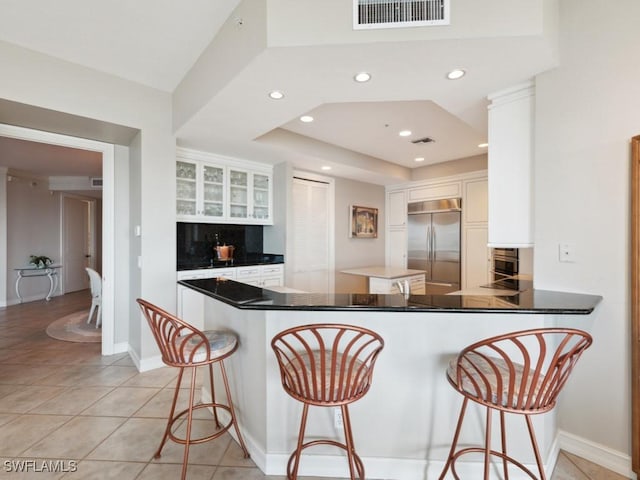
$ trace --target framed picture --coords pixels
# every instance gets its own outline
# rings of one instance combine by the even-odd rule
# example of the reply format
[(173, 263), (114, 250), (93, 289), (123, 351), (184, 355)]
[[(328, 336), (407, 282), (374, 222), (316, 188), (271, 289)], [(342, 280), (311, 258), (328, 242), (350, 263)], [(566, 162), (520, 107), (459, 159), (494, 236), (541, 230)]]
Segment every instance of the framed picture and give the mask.
[(378, 228), (378, 209), (369, 207), (351, 205), (350, 208), (350, 237), (363, 238), (377, 238)]

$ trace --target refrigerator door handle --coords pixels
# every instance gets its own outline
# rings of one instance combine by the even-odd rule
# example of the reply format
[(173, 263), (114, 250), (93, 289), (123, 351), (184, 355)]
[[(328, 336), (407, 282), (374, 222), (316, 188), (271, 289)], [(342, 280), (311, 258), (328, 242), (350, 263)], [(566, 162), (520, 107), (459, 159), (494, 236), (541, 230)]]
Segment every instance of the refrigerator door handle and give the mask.
[(436, 262), (436, 233), (435, 228), (432, 228), (431, 235), (432, 236), (431, 243), (431, 258), (432, 262)]

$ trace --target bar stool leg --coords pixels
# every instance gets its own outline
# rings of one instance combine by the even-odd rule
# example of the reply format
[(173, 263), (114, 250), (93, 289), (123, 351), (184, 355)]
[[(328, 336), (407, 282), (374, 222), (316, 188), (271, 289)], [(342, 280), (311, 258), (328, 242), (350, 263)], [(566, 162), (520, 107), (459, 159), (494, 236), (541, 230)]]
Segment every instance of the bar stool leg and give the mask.
[(171, 430), (172, 422), (174, 416), (181, 384), (183, 376), (184, 371), (184, 367), (179, 369), (179, 373), (177, 379), (175, 390), (169, 416), (168, 415), (167, 425), (163, 437), (159, 446), (157, 450), (154, 455), (156, 459), (161, 457), (161, 452), (165, 444)]
[(456, 428), (453, 439), (450, 451), (444, 468), (438, 480), (444, 480), (445, 476), (452, 464), (461, 428), (466, 411), (468, 401), (468, 397), (464, 397), (462, 405), (460, 410), (458, 422)]
[[(208, 368), (209, 370), (209, 376), (211, 395), (211, 403), (214, 404), (216, 403), (215, 398), (215, 393), (213, 375), (213, 364), (209, 364)], [(214, 405), (212, 408), (215, 422), (217, 430), (221, 428), (218, 417), (217, 413), (217, 409)]]
[(546, 480), (546, 477), (543, 468), (535, 433), (533, 427), (530, 416), (525, 414), (526, 421), (536, 460), (541, 480)]
[[(359, 463), (356, 462), (356, 457), (349, 412), (348, 408), (348, 404), (343, 404), (341, 408), (343, 420), (343, 427), (345, 435), (345, 440), (351, 480), (356, 480), (356, 478), (364, 479), (364, 472)], [(358, 477), (356, 477), (356, 472), (357, 470)]]
[(195, 393), (197, 367), (192, 367), (191, 383), (190, 387), (188, 408), (186, 433), (185, 442), (185, 449), (184, 453), (181, 480), (185, 480), (187, 471), (189, 452), (191, 440), (191, 436), (193, 413), (193, 409)]
[(486, 410), (486, 429), (485, 433), (484, 466), (484, 480), (489, 480), (490, 461), (491, 439), (491, 423), (492, 413), (491, 409), (487, 407)]
[(224, 385), (227, 398), (227, 401), (235, 431), (241, 448), (242, 449), (244, 458), (249, 458), (250, 456), (248, 451), (245, 445), (241, 432), (240, 432), (230, 391), (226, 370), (224, 366), (224, 362), (221, 360), (219, 363), (223, 380)]
[[(287, 467), (287, 480), (297, 480), (298, 469), (301, 455), (303, 447), (304, 437), (305, 432), (308, 413), (309, 406), (307, 403), (303, 403), (303, 408), (296, 450), (294, 451), (289, 460)], [(293, 470), (291, 470), (291, 463), (292, 459), (294, 461), (293, 466)]]
[(504, 480), (509, 480), (508, 469), (506, 439), (505, 416), (504, 411), (500, 411), (501, 440), (503, 459), (502, 457), (503, 462)]

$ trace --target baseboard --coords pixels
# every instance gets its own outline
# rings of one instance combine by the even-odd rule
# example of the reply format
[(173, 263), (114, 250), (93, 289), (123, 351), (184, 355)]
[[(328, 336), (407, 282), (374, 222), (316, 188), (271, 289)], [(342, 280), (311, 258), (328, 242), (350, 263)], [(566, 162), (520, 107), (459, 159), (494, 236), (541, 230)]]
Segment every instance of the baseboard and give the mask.
[(573, 454), (590, 461), (630, 479), (637, 480), (636, 474), (632, 471), (632, 461), (630, 456), (618, 451), (609, 448), (605, 446), (577, 436), (564, 431), (560, 430), (558, 434), (558, 439), (559, 447), (566, 452)]
[(153, 357), (145, 359), (140, 359), (136, 352), (128, 346), (128, 352), (132, 359), (139, 372), (143, 372), (151, 370), (167, 366), (163, 363), (161, 355), (157, 355)]

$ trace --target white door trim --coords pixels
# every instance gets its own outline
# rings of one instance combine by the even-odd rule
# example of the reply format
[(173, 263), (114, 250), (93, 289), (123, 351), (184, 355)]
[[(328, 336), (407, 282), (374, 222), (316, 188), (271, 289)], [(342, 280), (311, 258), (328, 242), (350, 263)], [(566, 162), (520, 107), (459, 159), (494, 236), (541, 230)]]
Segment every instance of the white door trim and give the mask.
[[(114, 179), (115, 175), (115, 145), (107, 143), (59, 134), (3, 124), (0, 124), (0, 136), (94, 151), (102, 153), (103, 200), (102, 235), (102, 274), (103, 280), (102, 303), (102, 355), (109, 355), (115, 353), (114, 336), (114, 298), (115, 246), (114, 230), (115, 224)], [(6, 256), (6, 251), (0, 254)]]
[[(65, 198), (71, 198), (87, 203), (89, 209), (88, 228), (88, 243), (89, 251), (85, 252), (89, 255), (88, 266), (95, 270), (95, 253), (97, 249), (95, 240), (97, 226), (95, 220), (95, 215), (97, 199), (68, 193), (61, 193), (60, 198), (60, 262), (63, 266), (67, 264), (66, 251), (66, 247), (65, 243), (67, 233), (65, 229), (66, 221), (65, 217), (67, 214), (65, 206)], [(67, 293), (67, 284), (66, 269), (63, 267), (60, 272), (60, 290), (62, 294)]]

